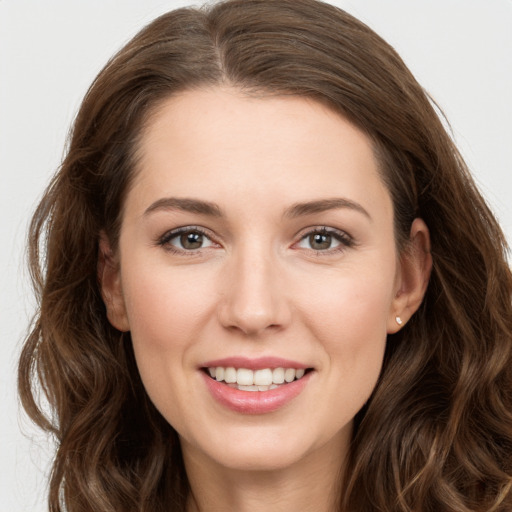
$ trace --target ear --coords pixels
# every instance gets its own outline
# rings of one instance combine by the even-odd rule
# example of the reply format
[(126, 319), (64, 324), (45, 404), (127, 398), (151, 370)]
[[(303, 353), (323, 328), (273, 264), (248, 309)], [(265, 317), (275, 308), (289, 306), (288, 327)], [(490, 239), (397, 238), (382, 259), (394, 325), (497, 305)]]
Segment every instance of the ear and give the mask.
[(417, 310), (421, 304), (427, 289), (432, 267), (432, 261), (429, 230), (424, 221), (416, 217), (411, 226), (409, 242), (400, 256), (399, 268), (397, 273), (396, 292), (390, 312), (387, 329), (388, 334), (394, 333), (401, 329)]
[(107, 312), (107, 317), (112, 326), (120, 331), (125, 332), (130, 330), (126, 310), (122, 287), (120, 272), (120, 267), (118, 259), (114, 254), (111, 248), (111, 244), (103, 230), (100, 234), (97, 272), (98, 280), (103, 300), (105, 304)]

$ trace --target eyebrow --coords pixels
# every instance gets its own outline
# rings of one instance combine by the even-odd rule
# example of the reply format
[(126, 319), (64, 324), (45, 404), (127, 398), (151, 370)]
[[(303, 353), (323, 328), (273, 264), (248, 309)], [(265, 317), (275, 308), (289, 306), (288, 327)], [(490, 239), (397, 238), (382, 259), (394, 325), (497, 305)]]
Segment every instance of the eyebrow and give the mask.
[(329, 199), (324, 199), (301, 203), (297, 203), (288, 208), (285, 212), (284, 216), (292, 218), (319, 213), (335, 209), (340, 209), (344, 208), (356, 211), (364, 215), (371, 221), (372, 219), (370, 215), (366, 209), (358, 203), (344, 198), (327, 198)]
[[(207, 201), (188, 198), (167, 197), (159, 199), (150, 205), (144, 212), (144, 216), (148, 215), (153, 212), (161, 210), (177, 210), (209, 216), (216, 217), (222, 217), (223, 213), (220, 207), (215, 203)], [(369, 213), (359, 203), (343, 198), (330, 198), (294, 204), (285, 210), (284, 217), (293, 218), (319, 213), (335, 209), (340, 209), (345, 208), (357, 211), (365, 216), (371, 221), (372, 219)]]
[(161, 198), (150, 205), (144, 212), (144, 216), (159, 210), (179, 210), (187, 212), (199, 214), (216, 217), (221, 217), (223, 214), (219, 206), (215, 203), (201, 200), (186, 198), (181, 198), (169, 197), (167, 198)]

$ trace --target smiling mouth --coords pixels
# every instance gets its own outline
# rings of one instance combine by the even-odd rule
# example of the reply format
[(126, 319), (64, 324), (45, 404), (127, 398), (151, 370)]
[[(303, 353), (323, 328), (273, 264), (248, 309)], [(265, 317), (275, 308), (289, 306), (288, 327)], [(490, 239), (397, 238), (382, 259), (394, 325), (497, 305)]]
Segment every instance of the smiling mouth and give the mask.
[(204, 368), (204, 370), (212, 379), (223, 383), (232, 388), (244, 391), (267, 391), (272, 390), (303, 378), (312, 368), (305, 369), (285, 368), (267, 368), (255, 370), (244, 368), (224, 367), (218, 366), (214, 367)]

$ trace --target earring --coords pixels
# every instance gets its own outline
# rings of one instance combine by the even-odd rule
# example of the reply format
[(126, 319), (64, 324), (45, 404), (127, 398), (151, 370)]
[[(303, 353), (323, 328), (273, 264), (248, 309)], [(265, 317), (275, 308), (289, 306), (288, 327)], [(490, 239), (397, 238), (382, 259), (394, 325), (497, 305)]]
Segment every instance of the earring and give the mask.
[(397, 324), (401, 326), (403, 323), (403, 322), (400, 316), (396, 316), (395, 321), (396, 319)]

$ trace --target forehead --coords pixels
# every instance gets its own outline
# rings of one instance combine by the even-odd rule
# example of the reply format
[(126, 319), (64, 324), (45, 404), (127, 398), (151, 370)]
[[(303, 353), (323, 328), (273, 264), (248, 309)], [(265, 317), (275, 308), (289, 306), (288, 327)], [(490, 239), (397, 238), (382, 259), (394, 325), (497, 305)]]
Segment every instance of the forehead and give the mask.
[(370, 203), (387, 193), (381, 179), (371, 142), (364, 133), (338, 114), (318, 102), (302, 97), (257, 97), (245, 95), (238, 90), (229, 88), (213, 88), (186, 91), (164, 101), (147, 122), (140, 142), (137, 174), (132, 188), (142, 194), (157, 200), (159, 195), (167, 195), (220, 200), (236, 197), (259, 200), (272, 196), (280, 202), (306, 201), (316, 196), (350, 195), (353, 199)]

